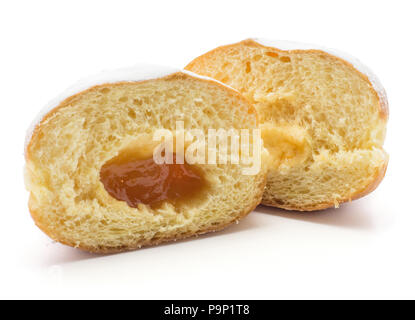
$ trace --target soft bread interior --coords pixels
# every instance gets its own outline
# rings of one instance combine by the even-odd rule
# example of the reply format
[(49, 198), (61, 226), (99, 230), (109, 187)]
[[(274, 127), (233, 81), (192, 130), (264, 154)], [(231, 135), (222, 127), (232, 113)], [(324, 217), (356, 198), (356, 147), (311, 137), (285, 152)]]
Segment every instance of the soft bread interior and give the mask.
[(237, 89), (252, 102), (259, 114), (265, 146), (274, 158), (272, 167), (269, 172), (263, 203), (288, 209), (307, 210), (322, 209), (363, 195), (376, 182), (382, 179), (387, 163), (387, 156), (382, 147), (385, 136), (387, 114), (376, 92), (366, 77), (343, 60), (318, 50), (303, 50), (285, 51), (260, 45), (254, 41), (248, 40), (237, 44), (216, 49), (194, 60), (186, 68), (194, 72), (215, 78)]
[(141, 204), (136, 208), (129, 207), (126, 202), (114, 199), (104, 188), (100, 180), (100, 169), (109, 160), (116, 156), (122, 150), (136, 146), (144, 153), (151, 153), (151, 138), (156, 129), (176, 130), (176, 121), (183, 121), (185, 128), (198, 128), (205, 132), (209, 129), (252, 129), (257, 127), (256, 113), (247, 101), (234, 91), (213, 81), (203, 80), (182, 73), (178, 73), (164, 78), (153, 80), (102, 85), (92, 88), (67, 99), (45, 117), (35, 131), (27, 149), (26, 182), (30, 195), (30, 209), (38, 226), (55, 240), (92, 251), (105, 252), (118, 251), (185, 237), (219, 229), (243, 217), (259, 203), (265, 184), (265, 172), (253, 176), (241, 175), (241, 165), (198, 165), (204, 174), (209, 185), (198, 198), (177, 207), (167, 202), (156, 208)]

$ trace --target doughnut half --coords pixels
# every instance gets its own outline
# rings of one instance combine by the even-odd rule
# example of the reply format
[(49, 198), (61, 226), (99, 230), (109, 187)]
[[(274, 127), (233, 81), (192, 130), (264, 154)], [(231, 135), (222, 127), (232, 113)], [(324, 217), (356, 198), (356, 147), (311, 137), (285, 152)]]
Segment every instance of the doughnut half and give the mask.
[(240, 91), (255, 107), (258, 111), (264, 144), (273, 157), (272, 164), (268, 173), (267, 184), (262, 203), (268, 205), (291, 210), (311, 211), (336, 206), (343, 202), (359, 198), (373, 191), (383, 179), (388, 163), (388, 156), (382, 147), (384, 141), (388, 116), (388, 104), (385, 91), (377, 78), (357, 60), (340, 53), (310, 45), (287, 42), (249, 39), (238, 43), (217, 48), (193, 60), (186, 69), (202, 75), (212, 77)]
[[(147, 150), (156, 129), (176, 130), (176, 121), (182, 121), (185, 129), (201, 129), (204, 133), (209, 129), (258, 129), (256, 112), (249, 102), (236, 91), (214, 80), (198, 76), (187, 71), (151, 66), (139, 66), (104, 73), (84, 80), (50, 103), (35, 122), (28, 134), (25, 149), (26, 164), (25, 171), (26, 186), (30, 193), (29, 208), (36, 225), (53, 239), (64, 244), (93, 252), (106, 253), (124, 251), (219, 230), (243, 218), (259, 204), (265, 187), (266, 171), (262, 169), (257, 175), (242, 175), (242, 164), (186, 164), (203, 176), (204, 186), (195, 190), (191, 185), (185, 185), (185, 192), (192, 193), (192, 197), (179, 201), (160, 200), (155, 207), (145, 202), (132, 204), (114, 197), (104, 186), (102, 175), (104, 165), (127, 150), (132, 149), (151, 157), (152, 153)], [(182, 170), (169, 176), (168, 188), (176, 198), (175, 188), (179, 184), (175, 179), (181, 179)], [(144, 185), (143, 197), (153, 193), (159, 184), (150, 186)], [(139, 176), (134, 176), (135, 181), (141, 181)], [(190, 184), (196, 178), (190, 175)]]

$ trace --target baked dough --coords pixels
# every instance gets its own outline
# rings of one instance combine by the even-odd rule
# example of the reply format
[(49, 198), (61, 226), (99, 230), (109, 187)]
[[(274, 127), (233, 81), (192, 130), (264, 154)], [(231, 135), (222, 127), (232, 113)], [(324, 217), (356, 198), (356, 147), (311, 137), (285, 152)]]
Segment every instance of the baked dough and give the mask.
[(26, 185), (30, 193), (29, 208), (36, 225), (53, 239), (64, 244), (90, 251), (104, 253), (124, 251), (219, 230), (241, 219), (255, 208), (260, 202), (265, 185), (266, 173), (263, 169), (256, 175), (241, 175), (243, 165), (233, 164), (194, 164), (202, 174), (206, 184), (196, 197), (180, 202), (163, 201), (155, 207), (146, 203), (140, 203), (135, 206), (111, 196), (102, 182), (102, 169), (104, 165), (132, 146), (144, 153), (156, 129), (176, 130), (176, 121), (182, 121), (186, 129), (201, 129), (204, 133), (209, 129), (258, 129), (256, 110), (236, 91), (214, 80), (198, 76), (187, 71), (151, 66), (136, 67), (105, 72), (82, 81), (51, 102), (36, 120), (27, 135), (25, 150), (26, 163), (25, 170)]
[(237, 89), (254, 105), (259, 114), (264, 144), (273, 157), (267, 180), (267, 184), (262, 203), (268, 205), (291, 210), (311, 211), (336, 206), (343, 202), (359, 198), (373, 191), (383, 179), (388, 164), (388, 156), (383, 149), (388, 113), (388, 104), (385, 91), (376, 76), (358, 61), (344, 54), (311, 45), (264, 40), (249, 39), (241, 42), (217, 48), (193, 60), (186, 69), (202, 75), (212, 77)]

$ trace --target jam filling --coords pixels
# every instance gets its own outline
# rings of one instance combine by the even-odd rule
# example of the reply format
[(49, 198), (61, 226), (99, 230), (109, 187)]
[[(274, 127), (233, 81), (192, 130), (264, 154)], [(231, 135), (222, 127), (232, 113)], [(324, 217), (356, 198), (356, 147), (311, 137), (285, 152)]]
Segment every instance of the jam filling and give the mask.
[(150, 205), (152, 207), (156, 207), (160, 205), (164, 202), (168, 202), (175, 205), (196, 197), (205, 186), (205, 181), (199, 168), (186, 163), (182, 164), (176, 164), (176, 155), (173, 155), (173, 164), (158, 164), (154, 162), (153, 157), (145, 159), (140, 159), (133, 155), (123, 153), (105, 163), (100, 172), (100, 178), (107, 192), (114, 198), (121, 201), (125, 201), (130, 207), (137, 208), (138, 204)]

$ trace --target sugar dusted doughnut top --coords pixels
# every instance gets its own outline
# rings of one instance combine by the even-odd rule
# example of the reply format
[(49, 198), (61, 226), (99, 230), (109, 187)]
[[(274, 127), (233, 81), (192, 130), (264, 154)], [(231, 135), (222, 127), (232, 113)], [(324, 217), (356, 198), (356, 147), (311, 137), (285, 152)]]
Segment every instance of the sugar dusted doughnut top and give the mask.
[(368, 78), (374, 89), (377, 93), (381, 102), (381, 103), (386, 110), (388, 109), (388, 102), (386, 92), (378, 77), (373, 73), (373, 71), (356, 58), (346, 53), (334, 49), (326, 48), (322, 46), (298, 42), (279, 40), (273, 40), (261, 38), (253, 38), (252, 40), (263, 46), (272, 47), (286, 51), (297, 50), (318, 50), (326, 52), (332, 55), (342, 59), (353, 65), (353, 67)]
[(198, 78), (217, 82), (229, 88), (234, 89), (214, 79), (196, 74), (192, 72), (172, 67), (147, 64), (138, 64), (132, 67), (128, 67), (111, 70), (105, 70), (99, 73), (87, 77), (80, 80), (66, 90), (43, 107), (29, 127), (25, 139), (25, 152), (28, 144), (37, 125), (42, 121), (43, 117), (65, 100), (71, 96), (95, 86), (109, 83), (126, 82), (133, 82), (142, 81), (160, 78), (179, 72)]

